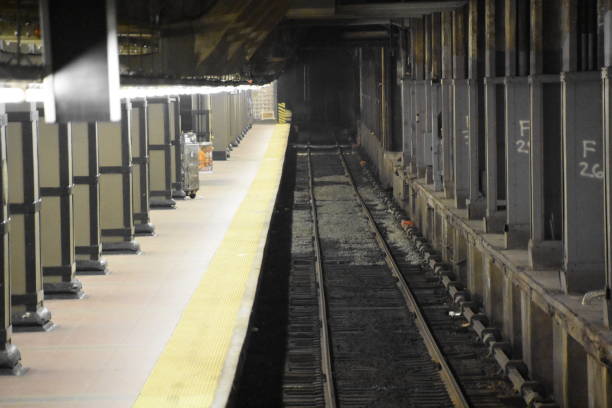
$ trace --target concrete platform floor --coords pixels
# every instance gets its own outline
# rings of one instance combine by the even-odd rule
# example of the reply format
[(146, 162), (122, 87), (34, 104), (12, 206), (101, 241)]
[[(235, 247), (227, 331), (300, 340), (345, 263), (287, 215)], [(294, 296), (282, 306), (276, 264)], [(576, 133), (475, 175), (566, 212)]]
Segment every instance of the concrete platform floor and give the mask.
[(46, 302), (57, 328), (48, 333), (16, 333), (13, 341), (20, 348), (27, 373), (20, 377), (0, 377), (0, 407), (130, 407), (135, 400), (177, 323), (182, 311), (203, 275), (212, 256), (219, 246), (232, 219), (254, 178), (275, 126), (259, 124), (254, 126), (228, 161), (215, 162), (213, 174), (201, 174), (201, 189), (196, 199), (179, 201), (176, 210), (154, 210), (151, 217), (158, 236), (137, 238), (143, 250), (141, 255), (122, 255), (106, 256), (112, 274), (105, 276), (81, 276), (86, 296), (83, 300), (55, 300)]

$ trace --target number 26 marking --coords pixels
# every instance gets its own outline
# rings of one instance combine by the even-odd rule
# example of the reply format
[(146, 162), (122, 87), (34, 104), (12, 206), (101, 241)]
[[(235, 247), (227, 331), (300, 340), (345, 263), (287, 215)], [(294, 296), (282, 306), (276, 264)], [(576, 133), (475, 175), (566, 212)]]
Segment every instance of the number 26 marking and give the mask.
[(591, 178), (603, 179), (603, 170), (600, 170), (601, 166), (597, 163), (592, 165), (584, 161), (579, 162), (579, 167), (581, 168), (580, 172), (580, 176)]

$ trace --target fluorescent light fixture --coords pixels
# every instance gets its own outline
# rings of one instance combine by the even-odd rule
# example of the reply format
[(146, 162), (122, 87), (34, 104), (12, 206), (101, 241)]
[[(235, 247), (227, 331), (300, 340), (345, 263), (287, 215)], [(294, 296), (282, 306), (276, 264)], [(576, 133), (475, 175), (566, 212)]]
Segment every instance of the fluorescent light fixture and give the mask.
[[(145, 98), (160, 97), (182, 95), (208, 95), (222, 93), (234, 93), (251, 90), (258, 90), (271, 85), (270, 84), (265, 85), (214, 86), (133, 86), (121, 87), (119, 91), (119, 98)], [(0, 104), (29, 102), (27, 103), (39, 103), (41, 102), (45, 104), (45, 122), (52, 122), (55, 120), (54, 103), (49, 103), (53, 101), (53, 95), (48, 83), (52, 78), (48, 76), (43, 81), (43, 83), (8, 82), (0, 83)]]
[(160, 97), (178, 95), (207, 95), (228, 92), (237, 92), (258, 89), (262, 87), (257, 85), (241, 85), (237, 86), (144, 86), (122, 87), (120, 91), (120, 97), (126, 98)]
[(49, 93), (45, 89), (39, 88), (26, 88), (24, 92), (24, 96), (25, 102), (35, 103), (38, 102), (45, 102), (48, 97)]
[(6, 104), (7, 103), (16, 103), (31, 102), (29, 103), (43, 102), (47, 99), (48, 95), (45, 89), (41, 88), (39, 84), (33, 84), (20, 86), (16, 86), (13, 84), (8, 84), (0, 84), (0, 103)]
[(20, 103), (25, 101), (25, 94), (24, 90), (20, 88), (2, 87), (0, 90), (0, 103)]

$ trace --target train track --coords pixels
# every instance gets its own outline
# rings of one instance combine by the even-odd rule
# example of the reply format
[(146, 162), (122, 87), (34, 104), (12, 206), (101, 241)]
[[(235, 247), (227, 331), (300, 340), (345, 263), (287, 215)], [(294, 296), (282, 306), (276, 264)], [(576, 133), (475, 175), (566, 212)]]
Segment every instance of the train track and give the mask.
[(385, 260), (394, 278), (397, 279), (397, 285), (400, 290), (408, 308), (415, 316), (415, 322), (424, 341), (430, 355), (435, 362), (440, 365), (440, 375), (446, 386), (451, 400), (456, 407), (469, 407), (468, 401), (461, 387), (455, 377), (446, 359), (434, 337), (424, 316), (412, 292), (400, 270), (392, 253), (390, 248), (377, 225), (371, 212), (360, 194), (358, 189), (347, 165), (341, 148), (339, 148), (338, 153), (346, 175), (354, 191), (354, 193), (363, 211), (367, 218), (376, 240), (381, 250), (385, 255)]
[[(364, 185), (362, 176), (357, 183), (353, 174), (358, 174), (355, 157), (350, 153), (350, 166), (340, 145), (313, 149), (309, 143), (302, 147), (297, 159), (294, 214), (300, 213), (298, 224), (309, 224), (311, 231), (301, 231), (297, 245), (303, 249), (294, 259), (291, 274), (289, 343), (284, 388), (285, 406), (334, 406), (497, 407), (518, 406), (505, 384), (499, 384), (499, 376), (486, 365), (486, 350), (477, 350), (468, 332), (463, 330), (460, 322), (450, 320), (442, 285), (424, 270), (417, 260), (405, 261), (414, 250), (399, 247), (387, 238), (391, 231), (380, 219), (389, 218), (387, 211)], [(333, 231), (345, 224), (352, 224), (348, 231)], [(365, 188), (367, 198), (359, 191)]]

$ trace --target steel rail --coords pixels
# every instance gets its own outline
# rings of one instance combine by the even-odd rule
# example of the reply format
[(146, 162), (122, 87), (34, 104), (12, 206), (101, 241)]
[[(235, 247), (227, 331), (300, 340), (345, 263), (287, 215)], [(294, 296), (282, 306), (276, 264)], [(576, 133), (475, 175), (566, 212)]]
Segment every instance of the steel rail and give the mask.
[(317, 284), (318, 294), (318, 304), (320, 324), (321, 369), (324, 380), (323, 384), (325, 405), (326, 408), (336, 408), (336, 400), (331, 352), (329, 329), (327, 315), (327, 306), (323, 273), (323, 261), (319, 234), (316, 201), (314, 194), (314, 190), (311, 157), (310, 143), (307, 144), (307, 150), (310, 200), (311, 206), (311, 214), (313, 222), (313, 240), (315, 256), (315, 273)]
[(455, 407), (462, 408), (468, 408), (470, 405), (461, 387), (455, 377), (447, 361), (435, 339), (424, 317), (414, 296), (400, 270), (394, 258), (388, 245), (358, 189), (346, 163), (342, 149), (339, 145), (337, 151), (346, 175), (363, 210), (368, 220), (377, 242), (380, 248), (385, 254), (385, 261), (391, 270), (393, 275), (397, 280), (397, 284), (409, 309), (415, 316), (415, 322), (420, 333), (424, 340), (425, 345), (432, 359), (439, 364), (441, 368), (440, 372), (441, 378), (445, 384), (450, 397)]

